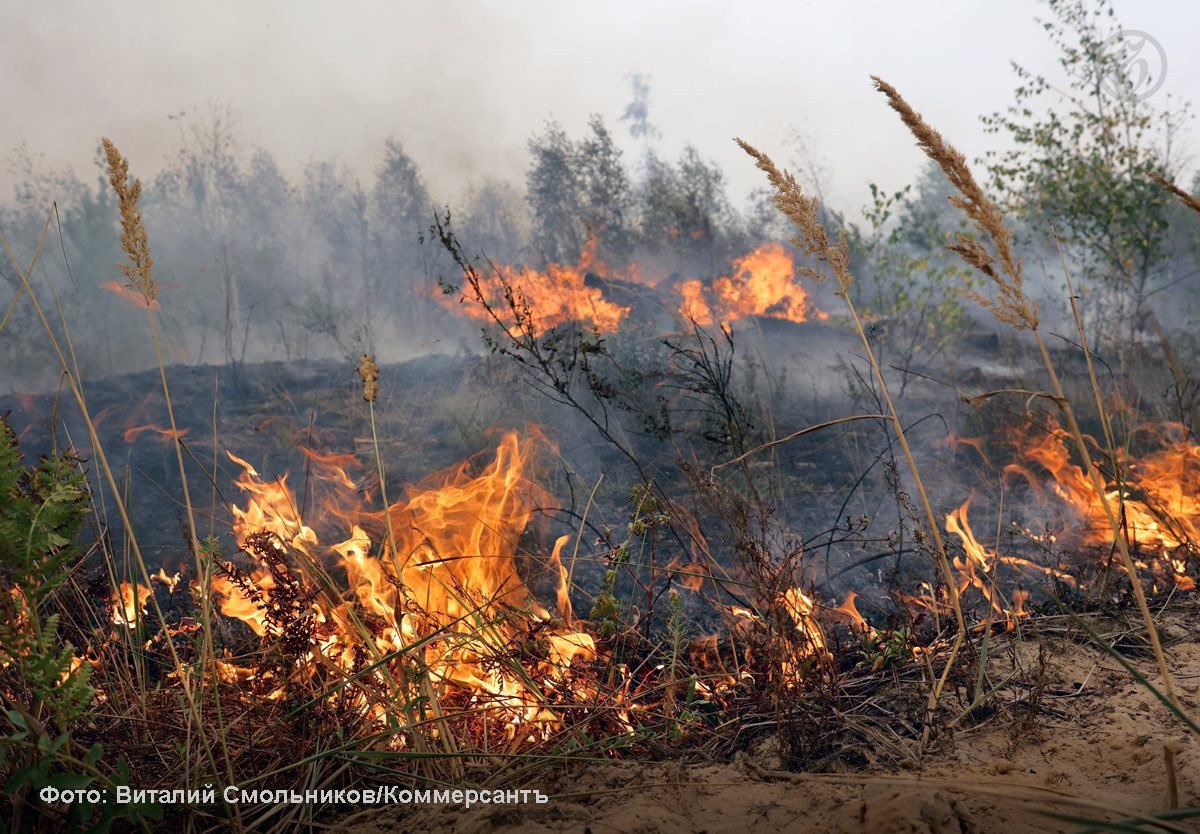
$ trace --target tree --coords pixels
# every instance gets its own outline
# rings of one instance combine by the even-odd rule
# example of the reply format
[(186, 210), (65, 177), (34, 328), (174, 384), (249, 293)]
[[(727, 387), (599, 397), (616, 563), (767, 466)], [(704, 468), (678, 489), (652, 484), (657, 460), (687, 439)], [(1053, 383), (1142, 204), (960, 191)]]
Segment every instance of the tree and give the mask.
[(384, 159), (377, 169), (367, 217), (371, 230), (369, 263), (365, 265), (364, 284), (366, 296), (365, 313), (369, 317), (373, 308), (407, 314), (405, 326), (410, 328), (416, 325), (430, 294), (420, 279), (421, 263), (418, 241), (434, 217), (432, 203), (419, 169), (397, 140), (390, 139), (385, 142)]
[(471, 186), (465, 201), (465, 214), (454, 224), (461, 229), (462, 239), (471, 241), (472, 248), (498, 263), (513, 263), (523, 260), (529, 236), (529, 222), (528, 208), (518, 189), (508, 181), (486, 178), (481, 184)]
[(662, 160), (652, 151), (647, 154), (645, 165), (646, 173), (639, 190), (639, 215), (641, 244), (650, 249), (671, 248), (682, 258), (682, 268), (703, 268), (714, 274), (726, 265), (736, 249), (742, 244), (738, 216), (727, 196), (723, 172), (715, 163), (705, 160), (694, 146), (687, 145), (674, 165)]
[(305, 168), (302, 192), (303, 213), (308, 242), (306, 248), (307, 271), (312, 275), (312, 284), (302, 296), (299, 314), (303, 332), (329, 337), (344, 358), (352, 359), (364, 352), (373, 353), (367, 270), (369, 231), (367, 216), (367, 197), (360, 185), (343, 166), (331, 160), (313, 161)]
[(1132, 336), (1147, 325), (1156, 326), (1147, 301), (1170, 282), (1178, 254), (1167, 232), (1174, 207), (1149, 176), (1156, 173), (1170, 178), (1178, 164), (1173, 141), (1188, 111), (1168, 100), (1159, 110), (1137, 84), (1146, 80), (1120, 47), (1122, 34), (1109, 0), (1098, 0), (1093, 9), (1085, 0), (1045, 0), (1053, 16), (1041, 24), (1060, 51), (1059, 64), (1066, 76), (1066, 90), (1057, 89), (1048, 79), (1014, 64), (1019, 81), (1011, 107), (982, 119), (990, 132), (1008, 135), (1013, 149), (989, 156), (992, 181), (1008, 205), (1044, 243), (1052, 244), (1055, 235), (1068, 249), (1076, 275), (1098, 295), (1099, 304), (1089, 305), (1089, 323), (1095, 337)]
[(625, 258), (632, 249), (633, 233), (630, 225), (633, 203), (630, 179), (622, 160), (622, 154), (600, 116), (594, 114), (589, 121), (590, 135), (579, 141), (572, 140), (558, 123), (550, 121), (543, 134), (530, 140), (529, 148), (533, 158), (527, 176), (528, 201), (533, 214), (533, 243), (546, 260), (562, 263), (576, 263), (590, 239), (607, 255)]
[[(973, 286), (973, 276), (946, 247), (963, 226), (959, 213), (948, 200), (953, 188), (937, 165), (930, 161), (922, 171), (914, 188), (908, 187), (889, 195), (872, 182), (873, 204), (864, 210), (870, 231), (850, 230), (849, 237), (859, 279), (851, 288), (856, 304), (873, 323), (869, 333), (876, 338), (877, 355), (895, 354), (888, 361), (907, 371), (916, 361), (928, 362), (942, 354), (970, 323), (957, 288)], [(909, 378), (904, 374), (898, 391), (902, 396)]]
[(544, 132), (530, 140), (528, 146), (532, 159), (526, 178), (528, 200), (533, 216), (533, 243), (547, 261), (574, 263), (581, 253), (585, 238), (580, 217), (581, 197), (575, 164), (575, 147), (559, 123), (552, 121), (546, 125)]
[[(164, 263), (176, 264), (176, 269), (198, 269), (200, 278), (209, 267), (215, 268), (221, 288), (220, 296), (209, 291), (203, 280), (189, 280), (190, 300), (201, 327), (201, 344), (196, 361), (204, 361), (205, 330), (220, 321), (224, 361), (232, 364), (239, 361), (238, 338), (244, 334), (247, 321), (242, 301), (244, 271), (234, 239), (241, 228), (237, 215), (242, 177), (242, 150), (236, 135), (238, 116), (228, 105), (210, 104), (207, 111), (189, 118), (187, 113), (174, 118), (180, 119), (180, 145), (175, 157), (156, 178), (148, 196), (156, 211), (147, 212), (151, 237), (170, 241), (178, 250), (165, 252)], [(224, 309), (214, 314), (209, 308), (213, 298), (222, 300)], [(166, 226), (171, 231), (160, 235)]]
[(592, 134), (576, 145), (576, 166), (583, 197), (582, 220), (587, 232), (595, 237), (606, 252), (624, 258), (629, 254), (633, 243), (631, 230), (628, 225), (632, 211), (632, 196), (629, 176), (622, 162), (622, 154), (600, 116), (594, 114), (588, 123)]

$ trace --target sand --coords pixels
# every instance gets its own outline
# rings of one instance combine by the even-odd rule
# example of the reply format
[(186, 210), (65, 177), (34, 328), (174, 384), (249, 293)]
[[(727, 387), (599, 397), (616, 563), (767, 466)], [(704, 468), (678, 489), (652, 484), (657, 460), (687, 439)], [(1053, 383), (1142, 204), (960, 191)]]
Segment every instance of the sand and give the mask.
[[(1190, 738), (1184, 724), (1105, 652), (1077, 638), (1057, 634), (1000, 641), (988, 666), (989, 678), (998, 684), (994, 713), (976, 724), (942, 731), (921, 756), (917, 738), (904, 738), (900, 726), (887, 752), (863, 768), (831, 766), (828, 773), (791, 773), (784, 769), (776, 738), (764, 737), (728, 760), (692, 763), (627, 761), (593, 764), (544, 774), (523, 785), (492, 783), (491, 788), (537, 788), (552, 796), (546, 804), (462, 807), (385, 807), (362, 811), (343, 820), (335, 831), (372, 833), (405, 832), (496, 834), (703, 832), (707, 834), (765, 834), (769, 832), (885, 832), (889, 834), (959, 834), (963, 832), (1064, 832), (1081, 830), (1080, 823), (1051, 818), (1048, 813), (1109, 820), (1161, 812), (1171, 806), (1165, 750), (1173, 749), (1179, 806), (1200, 806), (1200, 741)], [(1187, 714), (1200, 718), (1200, 603), (1193, 597), (1176, 601), (1164, 627), (1177, 691)], [(1152, 658), (1139, 651), (1133, 663), (1150, 681), (1159, 681)], [(954, 695), (944, 697), (939, 715), (942, 725), (962, 710)], [(1200, 818), (1171, 823), (1180, 831), (1200, 831)], [(911, 751), (911, 756), (896, 761), (895, 749)]]

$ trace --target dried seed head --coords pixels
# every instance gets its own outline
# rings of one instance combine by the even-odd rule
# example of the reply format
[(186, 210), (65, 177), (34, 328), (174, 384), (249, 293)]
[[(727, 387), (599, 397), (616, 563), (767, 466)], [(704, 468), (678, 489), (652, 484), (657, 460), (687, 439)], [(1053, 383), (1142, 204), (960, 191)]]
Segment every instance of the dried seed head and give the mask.
[(1200, 213), (1200, 199), (1181, 188), (1172, 182), (1161, 176), (1153, 173), (1151, 177), (1155, 182), (1175, 195), (1186, 205), (1194, 211)]
[(368, 402), (374, 402), (378, 392), (378, 368), (372, 357), (364, 353), (360, 358), (357, 372), (363, 383), (363, 399)]
[[(847, 292), (853, 281), (849, 268), (849, 256), (844, 234), (840, 235), (836, 244), (831, 243), (819, 216), (819, 199), (804, 194), (799, 184), (790, 172), (778, 168), (768, 155), (758, 150), (742, 139), (736, 139), (737, 144), (756, 161), (756, 166), (767, 174), (768, 180), (774, 191), (774, 201), (781, 212), (795, 223), (800, 233), (790, 241), (808, 255), (814, 256), (827, 264), (832, 270), (841, 292)], [(815, 280), (823, 280), (824, 276), (819, 272), (810, 268), (800, 268), (798, 273)]]
[(896, 89), (879, 78), (871, 76), (876, 88), (887, 97), (889, 105), (900, 117), (927, 156), (938, 164), (958, 193), (950, 197), (951, 203), (964, 212), (981, 236), (991, 242), (990, 250), (979, 240), (960, 233), (955, 244), (948, 247), (957, 253), (966, 263), (982, 272), (995, 286), (995, 295), (991, 299), (972, 291), (964, 291), (965, 295), (993, 312), (997, 319), (1017, 329), (1036, 329), (1039, 323), (1037, 305), (1023, 293), (1022, 261), (1014, 255), (1011, 231), (1004, 224), (1002, 214), (979, 186), (966, 163), (965, 157), (952, 146), (913, 109)]
[(117, 196), (121, 223), (120, 244), (130, 262), (117, 264), (128, 281), (127, 286), (141, 294), (148, 306), (153, 306), (158, 293), (158, 286), (153, 276), (153, 258), (150, 252), (147, 235), (138, 204), (141, 192), (141, 182), (130, 178), (128, 162), (109, 138), (103, 137), (102, 142), (108, 167), (110, 182)]

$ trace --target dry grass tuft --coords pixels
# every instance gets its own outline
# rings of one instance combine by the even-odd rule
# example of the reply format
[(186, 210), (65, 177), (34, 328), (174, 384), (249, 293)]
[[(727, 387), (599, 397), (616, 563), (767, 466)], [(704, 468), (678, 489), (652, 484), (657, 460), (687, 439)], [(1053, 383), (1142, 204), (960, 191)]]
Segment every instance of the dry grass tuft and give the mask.
[[(819, 216), (819, 199), (804, 194), (799, 184), (789, 172), (779, 169), (768, 156), (741, 139), (736, 139), (739, 146), (756, 161), (757, 167), (766, 173), (778, 208), (795, 223), (800, 232), (792, 243), (829, 266), (839, 286), (839, 292), (851, 317), (887, 408), (887, 417), (890, 421), (910, 472), (928, 524), (929, 548), (954, 613), (957, 627), (953, 644), (940, 677), (930, 690), (921, 748), (927, 744), (932, 726), (931, 717), (968, 633), (958, 589), (938, 520), (934, 512), (881, 366), (849, 291), (853, 283), (845, 234), (841, 234), (836, 245), (831, 244)], [(817, 269), (799, 268), (799, 274), (819, 280), (824, 278)]]
[(121, 226), (120, 245), (131, 262), (117, 264), (129, 282), (128, 286), (142, 295), (148, 306), (153, 305), (158, 295), (158, 286), (152, 274), (154, 261), (149, 248), (148, 238), (138, 204), (141, 193), (141, 182), (130, 178), (128, 161), (109, 138), (103, 137), (102, 142), (107, 162), (110, 182), (118, 197)]
[(957, 242), (948, 247), (990, 279), (996, 287), (996, 297), (988, 298), (977, 292), (964, 289), (962, 293), (982, 306), (991, 310), (998, 320), (1016, 329), (1036, 330), (1039, 322), (1037, 305), (1024, 294), (1022, 264), (1013, 251), (1012, 235), (1003, 221), (1003, 215), (978, 184), (970, 170), (963, 155), (952, 146), (915, 111), (895, 88), (876, 76), (871, 76), (876, 88), (888, 98), (889, 105), (901, 118), (928, 157), (938, 164), (958, 193), (951, 196), (950, 201), (965, 214), (982, 236), (991, 241), (992, 251), (976, 238), (961, 233), (957, 234)]

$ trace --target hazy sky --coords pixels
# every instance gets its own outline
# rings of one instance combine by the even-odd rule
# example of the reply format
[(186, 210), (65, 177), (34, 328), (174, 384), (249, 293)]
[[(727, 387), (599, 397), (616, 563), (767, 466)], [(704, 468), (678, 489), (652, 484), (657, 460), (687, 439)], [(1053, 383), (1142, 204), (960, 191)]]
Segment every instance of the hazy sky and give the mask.
[[(831, 203), (856, 210), (865, 200), (868, 180), (892, 189), (912, 180), (919, 154), (867, 79), (873, 72), (894, 83), (927, 118), (972, 158), (995, 144), (979, 127), (978, 116), (1007, 105), (1014, 85), (1009, 60), (1052, 73), (1056, 54), (1033, 18), (1046, 10), (1031, 0), (988, 2), (694, 2), (531, 0), (443, 0), (433, 3), (374, 0), (206, 0), (186, 4), (153, 0), (0, 0), (0, 77), (6, 114), (0, 122), (0, 152), (25, 142), (51, 166), (70, 164), (89, 179), (96, 139), (108, 133), (131, 159), (135, 174), (151, 175), (177, 144), (180, 126), (167, 115), (227, 102), (239, 115), (242, 140), (271, 150), (291, 174), (312, 157), (337, 156), (361, 174), (372, 170), (388, 137), (398, 138), (421, 167), (436, 200), (453, 202), (470, 182), (489, 174), (522, 181), (528, 139), (551, 116), (578, 137), (592, 112), (602, 114), (631, 154), (639, 147), (617, 121), (630, 97), (628, 75), (638, 71), (651, 79), (650, 117), (661, 131), (660, 148), (671, 157), (688, 141), (725, 168), (737, 203), (759, 177), (730, 139), (738, 134), (785, 161), (792, 154), (784, 139), (797, 127), (828, 168)], [(1157, 95), (1200, 100), (1200, 6), (1183, 0), (1141, 3), (1117, 0), (1118, 17), (1126, 27), (1147, 31), (1162, 44), (1169, 60), (1165, 83)], [(11, 174), (0, 168), (0, 192), (11, 193)]]

